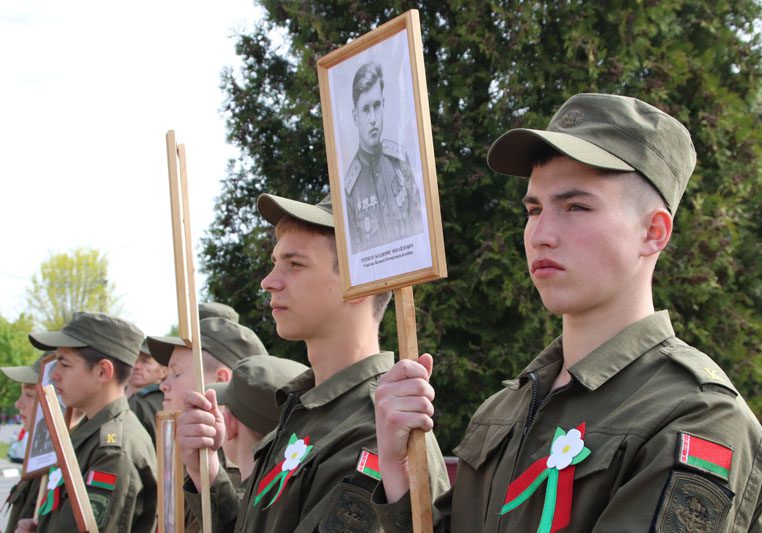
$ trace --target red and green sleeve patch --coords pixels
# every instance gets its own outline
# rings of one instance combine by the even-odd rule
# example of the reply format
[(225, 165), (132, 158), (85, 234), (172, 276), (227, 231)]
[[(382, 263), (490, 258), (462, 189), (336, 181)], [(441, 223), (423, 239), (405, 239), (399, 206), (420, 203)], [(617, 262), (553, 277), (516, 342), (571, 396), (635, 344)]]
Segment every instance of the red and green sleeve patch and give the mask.
[(363, 449), (359, 456), (356, 470), (361, 473), (372, 478), (381, 481), (381, 476), (378, 460), (378, 455), (366, 449)]
[(696, 470), (715, 475), (728, 482), (730, 473), (733, 453), (731, 448), (700, 438), (690, 434), (682, 432), (678, 434), (679, 441), (678, 446), (677, 462), (681, 464)]
[(97, 487), (113, 491), (116, 487), (117, 475), (105, 472), (94, 470), (90, 470), (87, 475), (86, 484), (89, 486)]

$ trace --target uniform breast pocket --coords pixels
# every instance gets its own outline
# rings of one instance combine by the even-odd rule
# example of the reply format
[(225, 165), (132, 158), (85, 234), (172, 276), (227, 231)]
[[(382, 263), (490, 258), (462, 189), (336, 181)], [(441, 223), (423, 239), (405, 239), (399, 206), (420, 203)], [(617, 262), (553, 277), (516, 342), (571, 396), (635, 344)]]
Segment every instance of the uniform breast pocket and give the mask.
[(624, 436), (612, 436), (589, 432), (585, 437), (585, 445), (590, 451), (590, 456), (575, 466), (574, 485), (575, 499), (588, 502), (608, 502), (620, 484), (623, 475), (622, 466)]

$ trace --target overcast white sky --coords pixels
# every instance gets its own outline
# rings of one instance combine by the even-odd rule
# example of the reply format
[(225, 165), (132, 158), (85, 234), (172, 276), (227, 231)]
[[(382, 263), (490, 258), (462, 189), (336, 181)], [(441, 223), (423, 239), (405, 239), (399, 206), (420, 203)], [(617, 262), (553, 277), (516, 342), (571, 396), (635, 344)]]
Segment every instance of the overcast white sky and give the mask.
[(136, 323), (147, 334), (164, 334), (177, 322), (165, 142), (165, 132), (173, 128), (187, 151), (192, 230), (196, 251), (200, 238), (213, 219), (213, 206), (228, 159), (236, 156), (236, 151), (225, 143), (224, 120), (220, 111), (224, 97), (219, 88), (222, 67), (238, 65), (233, 35), (252, 26), (258, 13), (251, 0), (164, 0), (121, 2), (86, 0), (3, 0), (0, 5), (0, 227), (2, 232), (0, 259), (0, 315), (12, 321), (26, 308), (25, 292), (33, 275), (52, 252), (66, 252), (80, 246), (96, 248), (108, 254), (110, 275), (123, 306), (122, 316)]

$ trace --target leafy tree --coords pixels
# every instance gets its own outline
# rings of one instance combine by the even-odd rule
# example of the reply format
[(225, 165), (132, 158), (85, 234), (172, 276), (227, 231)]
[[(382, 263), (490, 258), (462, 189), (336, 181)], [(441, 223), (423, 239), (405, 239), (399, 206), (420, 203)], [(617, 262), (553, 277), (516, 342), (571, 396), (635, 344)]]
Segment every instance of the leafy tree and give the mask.
[[(31, 365), (41, 353), (32, 346), (28, 339), (28, 334), (33, 330), (33, 322), (30, 316), (22, 314), (14, 322), (0, 316), (0, 367)], [(20, 388), (19, 384), (7, 378), (4, 374), (0, 374), (0, 407), (7, 412), (13, 412), (13, 405), (19, 395)]]
[[(277, 338), (259, 282), (268, 270), (273, 238), (269, 227), (258, 218), (254, 204), (259, 193), (268, 192), (315, 202), (326, 192), (328, 181), (315, 61), (321, 56), (412, 7), (420, 9), (430, 107), (450, 279), (416, 288), (420, 348), (434, 353), (438, 437), (447, 454), (458, 441), (473, 410), (487, 394), (500, 389), (502, 380), (516, 375), (538, 351), (560, 332), (560, 321), (545, 312), (526, 272), (522, 240), (524, 180), (497, 176), (486, 167), (485, 157), (491, 142), (510, 127), (544, 127), (554, 111), (572, 94), (588, 91), (625, 94), (646, 100), (681, 120), (691, 132), (700, 161), (676, 218), (675, 236), (656, 270), (655, 297), (658, 308), (669, 308), (679, 336), (713, 356), (728, 373), (759, 415), (762, 411), (762, 272), (757, 263), (762, 253), (762, 160), (760, 35), (753, 25), (759, 23), (762, 9), (756, 0), (666, 0), (659, 2), (522, 2), (476, 1), (364, 2), (340, 0), (319, 2), (263, 1), (267, 18), (249, 34), (238, 36), (237, 51), (244, 66), (223, 73), (229, 140), (241, 150), (240, 160), (232, 162), (216, 207), (217, 215), (204, 240), (203, 263), (210, 295), (232, 304), (274, 352), (299, 354), (300, 348)], [(397, 343), (392, 311), (384, 319), (382, 344), (392, 349)]]
[(73, 316), (75, 311), (84, 311), (114, 313), (118, 307), (114, 284), (108, 281), (108, 260), (100, 251), (92, 249), (78, 248), (70, 253), (54, 253), (41, 265), (39, 273), (33, 276), (31, 286), (27, 291), (27, 303), (38, 325), (47, 330), (57, 330), (64, 326)]

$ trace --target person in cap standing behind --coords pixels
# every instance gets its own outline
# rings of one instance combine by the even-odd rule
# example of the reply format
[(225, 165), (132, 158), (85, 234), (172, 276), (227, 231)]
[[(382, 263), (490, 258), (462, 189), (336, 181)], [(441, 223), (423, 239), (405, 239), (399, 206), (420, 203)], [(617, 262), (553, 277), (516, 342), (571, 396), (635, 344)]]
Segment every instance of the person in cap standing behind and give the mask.
[[(244, 359), (234, 366), (231, 381), (226, 383), (214, 383), (207, 387), (215, 390), (226, 428), (225, 441), (222, 446), (227, 456), (234, 460), (239, 467), (242, 481), (238, 493), (242, 498), (244, 489), (255, 466), (254, 451), (264, 437), (277, 427), (280, 414), (280, 407), (276, 401), (276, 391), (309, 368), (295, 361), (268, 355), (260, 355)], [(199, 493), (185, 495), (188, 499), (193, 501), (192, 508), (197, 510), (201, 508)], [(230, 504), (238, 507), (241, 501), (235, 501)]]
[[(52, 380), (65, 405), (83, 410), (85, 417), (71, 431), (70, 436), (96, 522), (101, 531), (116, 532), (153, 532), (156, 526), (156, 502), (157, 494), (155, 453), (149, 436), (128, 406), (123, 387), (129, 378), (144, 336), (139, 329), (127, 321), (101, 313), (78, 312), (60, 331), (32, 333), (28, 337), (35, 347), (46, 350), (56, 349), (57, 362), (51, 374)], [(56, 504), (40, 514), (38, 526), (31, 519), (21, 520), (18, 529), (22, 531), (71, 532), (76, 530), (76, 523), (62, 478), (57, 486), (49, 487), (50, 492), (57, 492)], [(51, 480), (62, 477), (51, 473)]]
[[(226, 318), (212, 316), (202, 319), (199, 323), (205, 384), (229, 382), (232, 376), (232, 367), (238, 362), (246, 357), (263, 355), (268, 352), (256, 334), (251, 330)], [(195, 390), (196, 384), (192, 350), (186, 347), (180, 337), (161, 337), (149, 336), (147, 340), (150, 351), (158, 362), (169, 367), (169, 373), (160, 386), (164, 395), (163, 410), (183, 410), (183, 398), (186, 392)], [(233, 458), (224, 456), (224, 451), (220, 450), (218, 460), (236, 487), (240, 486), (241, 474)], [(201, 530), (201, 525), (189, 508), (185, 508), (185, 529), (188, 533)], [(225, 311), (224, 308), (214, 307), (214, 311)]]
[[(10, 379), (22, 385), (19, 397), (14, 405), (18, 409), (23, 430), (29, 433), (34, 422), (36, 393), (35, 386), (39, 379), (40, 360), (54, 352), (44, 352), (35, 362), (32, 366), (2, 367), (0, 370)], [(40, 476), (29, 479), (23, 479), (11, 488), (6, 504), (10, 509), (5, 531), (11, 533), (15, 531), (19, 519), (33, 518), (40, 481)]]
[[(235, 505), (238, 495), (214, 462), (210, 460), (210, 481), (212, 488), (212, 514), (220, 528), (246, 532), (301, 531), (377, 531), (379, 527), (368, 498), (378, 479), (372, 471), (358, 467), (358, 458), (373, 453), (376, 447), (373, 396), (378, 377), (393, 365), (394, 353), (379, 351), (379, 325), (390, 298), (390, 292), (347, 300), (342, 299), (331, 204), (327, 199), (315, 206), (266, 194), (257, 199), (260, 214), (276, 227), (277, 243), (272, 255), (273, 269), (260, 284), (271, 295), (270, 304), (278, 335), (284, 339), (305, 341), (311, 369), (279, 389), (276, 396), (283, 411), (277, 429), (266, 437), (255, 452), (256, 465), (239, 510)], [(218, 449), (225, 440), (225, 426), (213, 392), (208, 390), (205, 397), (197, 393), (186, 395), (188, 409), (179, 417), (177, 433), (183, 457), (194, 485), (185, 487), (190, 493), (199, 489), (198, 448)], [(427, 440), (432, 492), (439, 495), (449, 487), (444, 461), (435, 439), (429, 434)]]
[(201, 320), (214, 317), (225, 318), (232, 321), (232, 322), (239, 323), (239, 314), (231, 307), (225, 304), (217, 302), (207, 302), (199, 304), (199, 320)]
[(128, 393), (128, 404), (146, 430), (155, 446), (156, 440), (156, 413), (162, 410), (164, 396), (159, 384), (166, 378), (169, 368), (161, 364), (153, 358), (147, 345), (147, 341), (143, 340), (129, 383), (135, 392), (130, 396)]
[[(676, 338), (667, 311), (655, 312), (652, 295), (653, 270), (672, 233), (673, 217), (697, 159), (689, 133), (676, 119), (646, 103), (630, 97), (600, 94), (578, 94), (567, 101), (552, 118), (546, 130), (510, 130), (489, 149), (488, 162), (494, 171), (529, 178), (524, 203), (527, 214), (524, 242), (530, 276), (547, 310), (562, 317), (562, 334), (531, 362), (524, 371), (478, 408), (456, 453), (461, 458), (453, 491), (437, 503), (440, 531), (616, 531), (760, 531), (762, 467), (762, 428), (723, 371), (709, 357)], [(377, 419), (383, 484), (373, 497), (387, 531), (408, 531), (396, 521), (408, 511), (405, 444), (410, 428), (431, 428), (433, 388), (410, 387), (429, 380), (433, 359), (424, 354), (419, 362), (402, 361), (382, 379), (377, 392)]]

